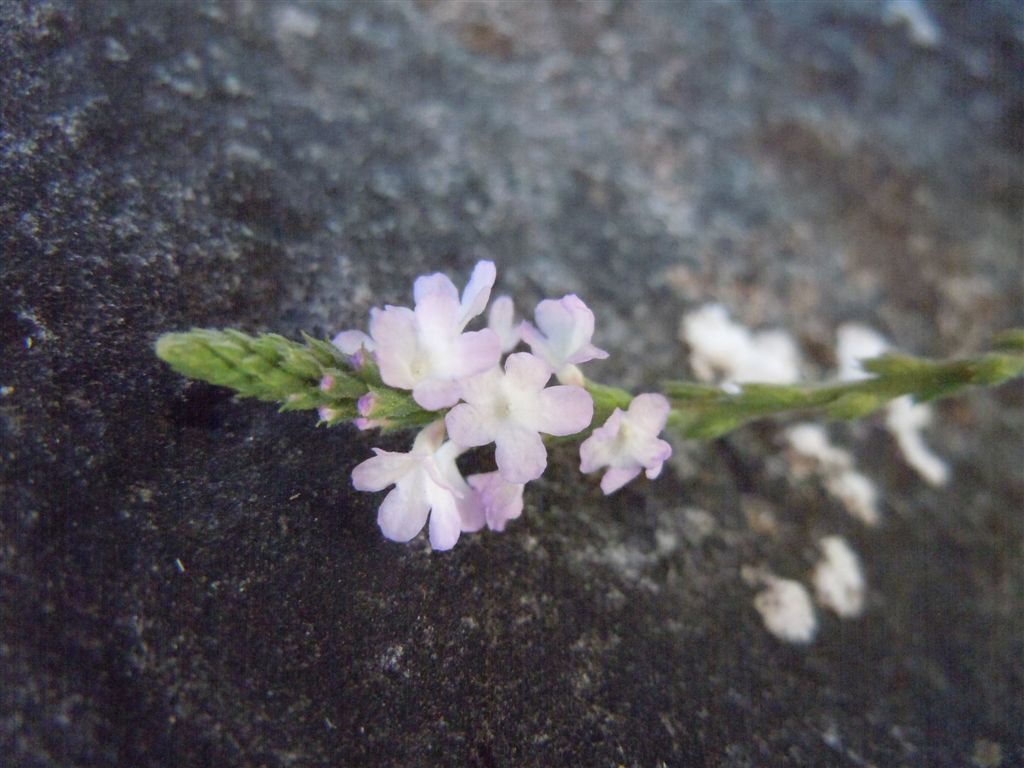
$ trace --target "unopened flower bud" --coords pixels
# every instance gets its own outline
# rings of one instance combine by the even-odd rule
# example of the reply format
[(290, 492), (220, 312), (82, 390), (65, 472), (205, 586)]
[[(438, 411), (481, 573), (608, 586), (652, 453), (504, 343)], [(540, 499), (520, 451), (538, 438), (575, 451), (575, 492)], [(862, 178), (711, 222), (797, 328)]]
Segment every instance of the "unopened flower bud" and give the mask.
[(373, 414), (377, 407), (378, 401), (377, 395), (371, 391), (357, 399), (357, 409), (360, 416), (370, 418)]

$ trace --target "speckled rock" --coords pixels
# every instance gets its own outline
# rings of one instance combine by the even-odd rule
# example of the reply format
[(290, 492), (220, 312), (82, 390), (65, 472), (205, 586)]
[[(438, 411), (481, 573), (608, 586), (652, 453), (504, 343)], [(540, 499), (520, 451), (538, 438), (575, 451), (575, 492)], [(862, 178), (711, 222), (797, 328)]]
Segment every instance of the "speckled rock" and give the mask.
[[(599, 378), (639, 388), (688, 371), (676, 328), (683, 313), (713, 299), (750, 327), (785, 326), (801, 342), (808, 377), (830, 372), (838, 323), (864, 321), (912, 352), (952, 354), (978, 349), (995, 330), (1024, 321), (1024, 16), (1018, 3), (795, 3), (453, 2), (313, 4), (260, 2), (152, 3), (11, 0), (0, 4), (1, 338), (0, 397), (0, 750), (6, 766), (621, 766), (1024, 765), (1024, 389), (1018, 384), (941, 405), (927, 440), (953, 467), (950, 485), (932, 489), (907, 467), (879, 421), (831, 430), (880, 490), (883, 523), (872, 529), (850, 518), (816, 478), (794, 475), (776, 424), (754, 425), (712, 445), (682, 446), (664, 478), (603, 498), (568, 447), (555, 449), (547, 476), (527, 489), (525, 515), (503, 534), (469, 535), (449, 554), (383, 541), (374, 520), (378, 497), (352, 492), (348, 474), (376, 441), (347, 427), (313, 430), (310, 416), (282, 413), (176, 377), (151, 354), (157, 334), (195, 325), (323, 334), (363, 323), (370, 305), (407, 302), (413, 277), (439, 268), (460, 276), (480, 257), (499, 263), (499, 286), (527, 310), (539, 298), (577, 291), (597, 313), (597, 343), (613, 355), (590, 369)], [(787, 646), (763, 629), (745, 568), (809, 582), (822, 536), (843, 535), (862, 562), (868, 590), (863, 616), (841, 620), (822, 609), (814, 643)]]

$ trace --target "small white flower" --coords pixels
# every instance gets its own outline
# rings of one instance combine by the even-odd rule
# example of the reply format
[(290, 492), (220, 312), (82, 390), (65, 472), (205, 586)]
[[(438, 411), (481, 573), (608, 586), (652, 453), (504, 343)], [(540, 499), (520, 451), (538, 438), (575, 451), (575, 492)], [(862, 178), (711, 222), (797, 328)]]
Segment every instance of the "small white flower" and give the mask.
[(586, 390), (577, 386), (557, 386), (544, 388), (552, 373), (543, 361), (528, 353), (516, 353), (508, 356), (504, 372), (496, 367), (485, 373), (465, 379), (462, 383), (462, 398), (466, 401), (451, 409), (445, 417), (451, 440), (468, 447), (481, 446), (495, 441), (498, 470), (508, 483), (524, 483), (540, 477), (546, 467), (547, 453), (539, 433), (563, 436), (577, 433), (589, 426), (593, 413), (593, 402)]
[(477, 493), (470, 488), (460, 474), (454, 461), (463, 449), (449, 441), (444, 443), (444, 421), (438, 421), (421, 431), (409, 453), (388, 452), (374, 447), (375, 456), (359, 464), (352, 472), (353, 487), (362, 491), (379, 491), (391, 485), (396, 486), (385, 498), (378, 512), (378, 523), (385, 537), (396, 542), (408, 542), (421, 531), (429, 516), (429, 536), (432, 547), (437, 550), (450, 550), (458, 540), (460, 533), (479, 530), (484, 524), (483, 508)]
[(823, 606), (832, 610), (842, 618), (850, 618), (858, 616), (864, 611), (866, 584), (858, 557), (843, 537), (829, 536), (818, 542), (824, 555), (815, 567), (812, 578), (818, 602)]
[(601, 480), (602, 491), (607, 495), (621, 488), (645, 470), (648, 479), (654, 479), (661, 473), (664, 462), (672, 455), (672, 448), (667, 442), (658, 438), (658, 434), (664, 429), (670, 409), (669, 401), (660, 394), (641, 394), (634, 398), (626, 412), (616, 408), (604, 425), (598, 428), (580, 445), (581, 472), (590, 473), (604, 467), (609, 468)]
[(811, 642), (817, 633), (818, 622), (810, 596), (806, 588), (798, 581), (770, 576), (764, 578), (766, 588), (754, 597), (754, 606), (761, 616), (765, 626), (772, 634), (784, 641), (796, 644), (806, 644)]
[(569, 294), (558, 300), (549, 299), (540, 302), (534, 312), (536, 327), (524, 320), (521, 327), (522, 338), (531, 348), (534, 353), (548, 364), (562, 384), (583, 385), (583, 375), (576, 366), (591, 360), (608, 358), (608, 353), (591, 344), (595, 323), (594, 314), (576, 294)]

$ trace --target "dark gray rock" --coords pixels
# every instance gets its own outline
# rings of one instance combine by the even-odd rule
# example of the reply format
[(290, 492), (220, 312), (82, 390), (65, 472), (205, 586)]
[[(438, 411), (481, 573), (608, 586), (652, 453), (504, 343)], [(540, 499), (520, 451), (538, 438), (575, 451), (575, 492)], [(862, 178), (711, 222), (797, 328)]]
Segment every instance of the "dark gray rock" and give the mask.
[[(885, 523), (873, 531), (854, 525), (815, 482), (795, 483), (779, 468), (777, 428), (762, 424), (692, 452), (662, 479), (605, 498), (576, 472), (572, 448), (557, 448), (546, 477), (528, 489), (526, 514), (504, 534), (469, 535), (448, 555), (383, 541), (374, 522), (377, 497), (352, 492), (348, 474), (377, 440), (345, 427), (332, 430), (176, 377), (151, 354), (158, 333), (196, 325), (323, 334), (361, 324), (373, 303), (407, 302), (413, 277), (438, 268), (462, 276), (478, 257), (498, 261), (500, 286), (526, 308), (541, 297), (577, 291), (598, 314), (598, 342), (613, 353), (596, 376), (638, 388), (687, 371), (675, 328), (682, 312), (714, 299), (747, 324), (789, 327), (809, 354), (808, 375), (827, 372), (837, 323), (863, 319), (911, 351), (944, 355), (978, 349), (995, 330), (1024, 322), (1024, 15), (1016, 2), (927, 5), (942, 40), (923, 46), (880, 5), (856, 3), (671, 4), (618, 2), (353, 4), (2, 2), (0, 6), (2, 420), (0, 751), (9, 766), (666, 765), (1024, 765), (1024, 391), (1018, 384), (943, 405), (929, 438), (955, 469), (948, 489), (930, 489), (907, 467), (878, 423), (835, 431), (883, 492)], [(739, 569), (763, 563), (787, 577), (806, 578), (820, 535), (843, 533), (861, 555), (870, 587), (868, 612), (855, 622), (823, 617), (818, 641), (805, 649), (781, 644), (763, 629)], [(749, 504), (774, 511), (776, 534), (746, 522)]]

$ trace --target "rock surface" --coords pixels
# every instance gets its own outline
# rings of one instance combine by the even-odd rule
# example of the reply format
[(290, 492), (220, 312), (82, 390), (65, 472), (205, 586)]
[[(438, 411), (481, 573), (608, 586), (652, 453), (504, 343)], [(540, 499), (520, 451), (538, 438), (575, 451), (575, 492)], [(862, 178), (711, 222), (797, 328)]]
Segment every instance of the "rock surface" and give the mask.
[[(1024, 13), (1016, 2), (913, 4), (931, 29), (900, 3), (463, 3), (101, 3), (13, 0), (0, 4), (0, 137), (2, 510), (0, 514), (0, 750), (8, 766), (1024, 765), (1024, 389), (1018, 385), (940, 405), (928, 438), (954, 469), (948, 488), (930, 488), (907, 467), (879, 421), (831, 430), (880, 488), (883, 522), (872, 530), (849, 518), (816, 479), (794, 479), (776, 425), (753, 425), (714, 445), (679, 447), (672, 471), (606, 499), (577, 471), (572, 448), (557, 449), (545, 478), (528, 488), (525, 515), (503, 534), (469, 535), (448, 555), (383, 541), (374, 522), (378, 497), (352, 492), (348, 475), (375, 441), (346, 427), (314, 431), (311, 417), (283, 413), (174, 376), (151, 353), (157, 334), (194, 325), (323, 334), (361, 324), (374, 303), (406, 303), (414, 276), (439, 269), (461, 277), (478, 257), (497, 261), (500, 286), (525, 309), (542, 297), (577, 291), (598, 315), (597, 343), (613, 356), (590, 369), (597, 378), (638, 388), (687, 371), (676, 328), (683, 312), (716, 299), (749, 327), (785, 326), (801, 341), (809, 377), (830, 372), (836, 325), (854, 319), (879, 328), (905, 350), (938, 355), (977, 350), (995, 330), (1024, 322)], [(822, 536), (844, 535), (861, 559), (868, 590), (863, 617), (846, 621), (820, 610), (818, 638), (807, 647), (783, 644), (764, 629), (741, 571), (747, 565), (808, 582)]]

